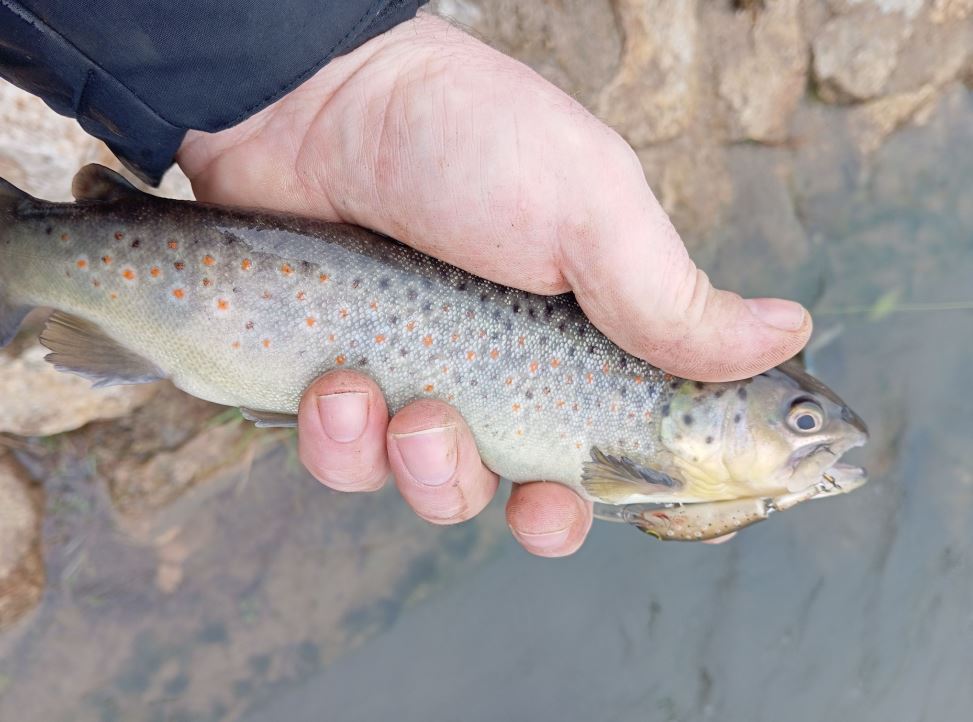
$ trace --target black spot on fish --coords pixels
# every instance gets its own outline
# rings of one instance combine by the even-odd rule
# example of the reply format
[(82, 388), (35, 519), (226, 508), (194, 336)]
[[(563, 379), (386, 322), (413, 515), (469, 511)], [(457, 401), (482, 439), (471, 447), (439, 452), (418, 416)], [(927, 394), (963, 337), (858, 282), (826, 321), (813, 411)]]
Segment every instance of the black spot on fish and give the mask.
[(401, 357), (406, 357), (409, 353), (408, 349), (404, 348), (400, 348), (399, 353)]
[(670, 387), (673, 389), (677, 389), (681, 386), (682, 382), (681, 380), (672, 380), (670, 383)]
[(740, 423), (742, 419), (742, 417), (740, 413), (736, 413), (734, 416), (734, 423)]
[(542, 393), (545, 395), (551, 394), (550, 393), (551, 389), (549, 388), (551, 387), (545, 387), (542, 389)]
[(545, 304), (545, 316), (549, 317), (553, 314), (554, 310), (554, 304), (548, 300)]
[(692, 425), (694, 421), (693, 417), (689, 414), (685, 414), (682, 419), (684, 424), (687, 426), (691, 426)]
[(428, 302), (426, 302), (421, 305), (421, 311), (425, 313), (427, 313), (431, 312), (432, 305)]
[(532, 391), (531, 390), (527, 390), (526, 392), (525, 390), (525, 398), (529, 400), (533, 399), (534, 395)]
[(481, 303), (486, 303), (489, 299), (489, 294), (484, 292), (480, 294), (480, 298), (479, 299)]
[(703, 383), (698, 381), (694, 382), (695, 389), (702, 391), (705, 387)]
[(512, 331), (513, 329), (513, 322), (507, 319), (504, 323), (504, 327), (506, 331)]
[(406, 296), (407, 300), (412, 301), (416, 300), (418, 296), (418, 293), (415, 288), (409, 287), (406, 292)]
[(511, 307), (511, 309), (514, 314), (518, 314), (520, 312), (521, 308), (520, 304), (518, 303), (513, 303)]
[(399, 321), (399, 317), (397, 315), (393, 315), (388, 318), (390, 319), (389, 320), (390, 324), (394, 326), (398, 325)]
[(738, 397), (742, 400), (745, 400), (747, 397), (747, 392), (746, 388), (741, 386), (737, 388), (737, 393)]
[(622, 368), (626, 368), (628, 365), (628, 356), (622, 356), (618, 361), (618, 365), (622, 367)]
[(360, 287), (362, 283), (361, 279), (360, 279), (355, 278), (352, 282), (351, 286), (353, 289), (357, 289)]
[(625, 397), (626, 397), (628, 392), (628, 388), (625, 386), (621, 386), (618, 390), (620, 396)]
[(53, 231), (53, 227), (49, 225), (45, 227), (45, 234), (50, 235)]
[(474, 319), (476, 316), (476, 312), (471, 309), (466, 311), (466, 317), (469, 319)]
[(382, 277), (379, 281), (378, 285), (380, 289), (385, 290), (389, 288), (391, 284), (390, 278), (386, 277)]
[(711, 436), (707, 436), (705, 440), (705, 443), (708, 444), (712, 444), (714, 440), (715, 439)]
[(478, 384), (478, 383), (477, 379), (473, 378), (474, 379), (471, 379), (469, 384), (471, 388), (472, 387), (476, 387)]
[(665, 403), (662, 407), (661, 412), (663, 417), (668, 417), (670, 413), (670, 405)]
[(131, 248), (139, 248), (141, 244), (141, 240), (137, 238), (133, 240), (131, 244)]
[(246, 329), (249, 330), (253, 330), (255, 324), (253, 320), (249, 320), (245, 325)]
[(717, 398), (721, 398), (725, 391), (724, 389), (719, 389), (714, 392), (714, 397)]
[(358, 367), (359, 366), (365, 366), (369, 363), (367, 357), (361, 357), (357, 362)]
[(596, 349), (595, 345), (589, 345), (587, 351), (590, 355), (596, 353)]
[(468, 281), (464, 280), (462, 281), (456, 285), (456, 290), (457, 290), (461, 292), (466, 291), (466, 290), (468, 286)]
[(566, 332), (566, 322), (562, 322), (558, 324), (557, 329), (562, 334)]

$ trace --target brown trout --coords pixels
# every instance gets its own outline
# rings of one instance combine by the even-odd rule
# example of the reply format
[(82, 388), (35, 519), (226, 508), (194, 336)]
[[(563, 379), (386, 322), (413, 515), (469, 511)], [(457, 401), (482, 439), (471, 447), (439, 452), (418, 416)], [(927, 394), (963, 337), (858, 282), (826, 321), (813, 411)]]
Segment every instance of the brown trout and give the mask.
[(139, 191), (112, 171), (92, 164), (79, 171), (72, 185), (76, 203), (50, 203), (30, 196), (0, 180), (0, 343), (6, 344), (31, 306), (55, 307), (41, 338), (54, 365), (103, 385), (170, 379), (178, 388), (203, 399), (240, 408), (260, 425), (292, 425), (303, 390), (330, 368), (355, 369), (374, 377), (393, 411), (418, 398), (437, 398), (454, 405), (468, 421), (485, 464), (512, 482), (548, 480), (564, 483), (598, 504), (598, 516), (630, 522), (661, 539), (708, 539), (742, 527), (796, 503), (852, 490), (865, 483), (864, 470), (837, 462), (843, 453), (867, 441), (866, 425), (832, 391), (791, 363), (742, 382), (704, 384), (675, 378), (618, 348), (589, 322), (571, 295), (544, 297), (494, 284), (362, 228), (298, 217), (158, 198)]

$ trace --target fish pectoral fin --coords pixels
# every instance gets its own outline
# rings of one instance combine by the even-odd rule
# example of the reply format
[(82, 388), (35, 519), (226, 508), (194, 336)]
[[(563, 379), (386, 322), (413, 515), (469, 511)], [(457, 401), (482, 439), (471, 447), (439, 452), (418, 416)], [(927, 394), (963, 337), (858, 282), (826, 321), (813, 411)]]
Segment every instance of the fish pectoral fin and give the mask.
[(626, 457), (617, 457), (606, 454), (596, 447), (591, 448), (591, 460), (585, 463), (581, 482), (583, 487), (593, 498), (608, 504), (621, 504), (630, 503), (633, 497), (639, 497), (673, 493), (683, 488), (683, 483), (661, 471), (650, 469)]
[(39, 339), (42, 345), (52, 351), (44, 358), (58, 370), (76, 374), (92, 381), (95, 388), (115, 385), (147, 383), (163, 379), (165, 375), (155, 364), (125, 347), (109, 336), (98, 326), (84, 319), (56, 310), (48, 319)]
[(97, 164), (88, 164), (81, 168), (75, 175), (72, 181), (72, 194), (77, 201), (114, 201), (124, 199), (142, 198), (148, 195), (139, 190), (120, 174), (104, 166)]
[(297, 416), (292, 414), (255, 410), (243, 407), (239, 408), (245, 419), (254, 423), (257, 428), (292, 428), (297, 426)]

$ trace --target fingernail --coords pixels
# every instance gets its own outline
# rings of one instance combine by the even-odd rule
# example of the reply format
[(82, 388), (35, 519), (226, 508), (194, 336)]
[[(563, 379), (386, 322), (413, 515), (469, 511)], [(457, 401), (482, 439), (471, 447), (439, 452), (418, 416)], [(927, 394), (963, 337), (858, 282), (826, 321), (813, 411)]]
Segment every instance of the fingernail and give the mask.
[(455, 428), (451, 426), (434, 428), (407, 434), (396, 434), (392, 435), (406, 468), (415, 480), (428, 486), (439, 486), (450, 480), (455, 473), (457, 461), (456, 436)]
[(772, 298), (757, 298), (755, 299), (745, 299), (744, 302), (752, 314), (763, 323), (784, 331), (795, 331), (801, 329), (805, 322), (806, 310), (799, 304), (788, 300)]
[(321, 426), (327, 436), (334, 441), (341, 443), (347, 443), (357, 440), (363, 433), (367, 422), (368, 412), (368, 394), (364, 392), (343, 392), (317, 396), (317, 402)]
[(567, 540), (571, 530), (570, 526), (564, 529), (538, 534), (528, 534), (512, 530), (514, 535), (527, 546), (533, 550), (542, 551), (548, 551), (562, 547)]

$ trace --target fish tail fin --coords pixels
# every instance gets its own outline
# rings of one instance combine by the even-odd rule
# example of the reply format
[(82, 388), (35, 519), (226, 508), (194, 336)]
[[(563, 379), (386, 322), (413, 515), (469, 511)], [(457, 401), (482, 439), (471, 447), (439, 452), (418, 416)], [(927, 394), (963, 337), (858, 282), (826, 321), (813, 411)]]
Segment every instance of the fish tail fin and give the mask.
[[(30, 310), (30, 307), (12, 302), (7, 296), (2, 275), (0, 275), (0, 347), (6, 346), (16, 334), (24, 318)], [(6, 216), (23, 204), (34, 200), (31, 196), (4, 179), (0, 178), (0, 237), (4, 234), (9, 223)]]

